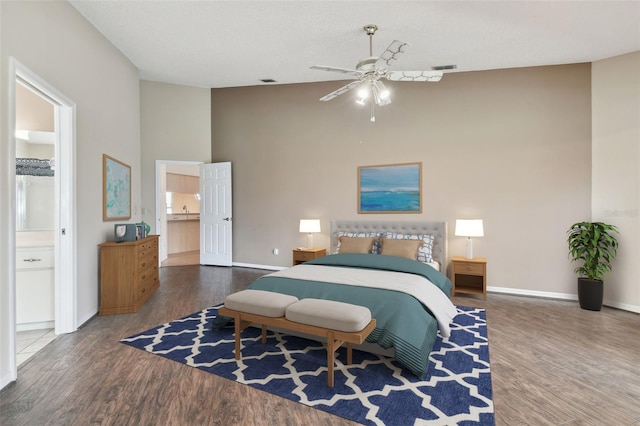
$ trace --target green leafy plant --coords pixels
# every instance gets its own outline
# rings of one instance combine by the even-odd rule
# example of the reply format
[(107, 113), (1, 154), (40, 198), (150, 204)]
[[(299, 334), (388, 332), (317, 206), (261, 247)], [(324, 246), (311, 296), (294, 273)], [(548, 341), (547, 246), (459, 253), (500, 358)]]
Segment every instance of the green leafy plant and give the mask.
[(611, 270), (611, 262), (617, 253), (618, 243), (614, 233), (619, 234), (618, 230), (614, 225), (610, 225), (600, 222), (579, 222), (572, 225), (567, 232), (568, 236), (569, 254), (572, 261), (583, 260), (583, 265), (575, 268), (575, 272), (580, 276), (593, 280), (603, 280), (604, 273)]

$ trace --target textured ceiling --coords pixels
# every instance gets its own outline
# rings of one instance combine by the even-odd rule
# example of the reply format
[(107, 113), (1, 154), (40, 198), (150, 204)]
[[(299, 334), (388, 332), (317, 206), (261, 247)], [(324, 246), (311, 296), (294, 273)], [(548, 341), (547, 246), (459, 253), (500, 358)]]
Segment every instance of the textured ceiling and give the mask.
[(308, 69), (315, 64), (352, 68), (361, 59), (369, 56), (369, 41), (362, 28), (365, 24), (377, 24), (379, 29), (373, 40), (373, 52), (376, 57), (395, 39), (410, 43), (405, 52), (393, 66), (393, 70), (429, 70), (432, 66), (456, 64), (457, 72), (466, 71), (589, 62), (640, 50), (640, 0), (624, 1), (401, 1), (84, 1), (71, 0), (71, 4), (83, 15), (139, 68), (141, 79), (178, 84), (212, 88), (261, 85), (260, 79), (273, 79), (280, 84), (346, 79), (344, 75)]

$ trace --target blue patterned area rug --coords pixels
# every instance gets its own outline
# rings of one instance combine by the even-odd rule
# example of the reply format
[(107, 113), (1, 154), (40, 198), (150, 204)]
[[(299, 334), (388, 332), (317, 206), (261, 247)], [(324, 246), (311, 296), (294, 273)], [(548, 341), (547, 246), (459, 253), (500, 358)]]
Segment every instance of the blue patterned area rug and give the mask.
[(216, 332), (209, 329), (218, 307), (213, 307), (122, 340), (121, 342), (146, 351), (325, 411), (367, 425), (494, 425), (494, 419), (485, 310), (460, 306), (451, 327), (452, 333), (450, 339), (438, 338), (430, 356), (431, 362), (426, 379), (421, 381), (390, 358), (353, 350), (353, 365), (346, 365), (346, 348), (342, 348), (337, 352), (334, 389), (327, 388), (326, 351), (321, 343), (269, 331), (267, 345), (261, 344), (260, 329), (252, 327), (243, 331), (242, 361), (235, 361), (233, 325)]

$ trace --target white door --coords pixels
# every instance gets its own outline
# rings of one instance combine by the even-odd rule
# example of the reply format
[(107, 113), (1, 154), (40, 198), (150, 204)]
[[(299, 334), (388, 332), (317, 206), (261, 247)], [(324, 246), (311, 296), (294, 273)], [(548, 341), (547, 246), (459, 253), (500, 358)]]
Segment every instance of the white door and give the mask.
[(231, 162), (200, 164), (200, 188), (201, 200), (200, 223), (200, 264), (205, 265), (231, 266), (232, 262), (232, 195)]

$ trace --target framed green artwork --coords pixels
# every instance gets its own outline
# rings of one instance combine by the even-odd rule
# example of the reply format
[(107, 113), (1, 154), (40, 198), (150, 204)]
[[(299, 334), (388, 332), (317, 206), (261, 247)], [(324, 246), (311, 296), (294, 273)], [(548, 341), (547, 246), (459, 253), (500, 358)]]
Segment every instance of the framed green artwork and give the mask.
[(128, 165), (103, 153), (103, 221), (131, 219), (131, 167)]

